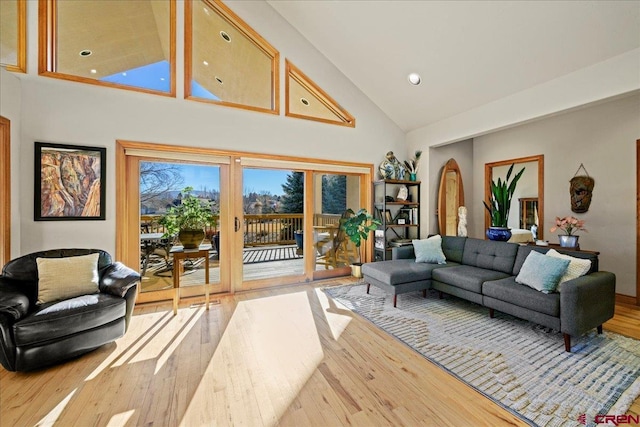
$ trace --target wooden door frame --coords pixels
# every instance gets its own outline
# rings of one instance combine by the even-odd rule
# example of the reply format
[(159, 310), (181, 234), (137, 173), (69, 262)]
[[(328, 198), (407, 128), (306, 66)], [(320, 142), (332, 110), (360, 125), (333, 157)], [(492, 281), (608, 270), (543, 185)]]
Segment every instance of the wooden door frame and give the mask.
[[(139, 188), (138, 173), (138, 163), (129, 160), (136, 154), (127, 154), (127, 149), (133, 153), (137, 150), (159, 152), (159, 158), (166, 158), (167, 153), (178, 153), (195, 156), (221, 156), (230, 158), (228, 175), (232, 182), (223, 182), (221, 177), (221, 186), (226, 185), (230, 190), (220, 204), (228, 207), (220, 218), (221, 229), (234, 230), (236, 218), (240, 219), (242, 208), (242, 158), (259, 159), (281, 166), (298, 170), (304, 169), (307, 177), (311, 177), (314, 172), (337, 173), (346, 173), (340, 169), (360, 169), (360, 206), (370, 209), (372, 205), (371, 184), (373, 173), (373, 165), (361, 163), (254, 153), (141, 142), (116, 140), (116, 259), (132, 266), (139, 265), (139, 239), (133, 237), (138, 235), (140, 206), (138, 191), (129, 191)], [(242, 286), (243, 280), (242, 268), (234, 265), (229, 261), (227, 272), (220, 282), (229, 284), (228, 292), (233, 293), (237, 291), (270, 287), (297, 283), (317, 279), (312, 271), (307, 271), (304, 276), (290, 276), (273, 279), (254, 280), (247, 286)], [(239, 230), (221, 240), (223, 257), (227, 254), (234, 259), (242, 259), (242, 234)], [(363, 258), (367, 261), (371, 259), (372, 238), (362, 248)], [(170, 296), (168, 292), (165, 299), (171, 299), (173, 294), (172, 290)], [(310, 224), (305, 223), (305, 227), (311, 229)], [(138, 302), (142, 302), (139, 295)]]
[(636, 216), (636, 305), (640, 305), (640, 138), (636, 142), (636, 197), (637, 201)]
[(11, 258), (11, 167), (11, 148), (10, 121), (0, 115), (0, 234), (3, 236), (0, 242), (0, 267), (7, 263)]

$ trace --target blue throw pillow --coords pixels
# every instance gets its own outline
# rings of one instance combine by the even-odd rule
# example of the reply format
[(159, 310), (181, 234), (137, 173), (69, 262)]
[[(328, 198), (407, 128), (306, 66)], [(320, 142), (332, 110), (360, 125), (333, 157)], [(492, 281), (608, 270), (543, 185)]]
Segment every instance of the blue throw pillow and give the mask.
[(446, 258), (442, 250), (442, 239), (440, 235), (436, 235), (426, 239), (419, 240), (415, 239), (412, 241), (416, 258), (415, 262), (429, 263), (446, 264)]
[(531, 251), (525, 260), (518, 275), (515, 279), (517, 283), (523, 284), (544, 293), (550, 293), (555, 291), (561, 278), (567, 269), (570, 260), (547, 256), (536, 251)]

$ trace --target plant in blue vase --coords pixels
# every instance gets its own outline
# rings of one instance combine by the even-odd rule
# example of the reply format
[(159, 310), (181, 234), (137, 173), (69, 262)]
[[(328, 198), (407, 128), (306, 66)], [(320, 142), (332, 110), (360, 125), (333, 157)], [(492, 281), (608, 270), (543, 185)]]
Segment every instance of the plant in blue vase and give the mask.
[(489, 203), (482, 201), (485, 207), (489, 213), (491, 218), (491, 225), (486, 233), (488, 238), (492, 240), (503, 241), (508, 241), (511, 237), (511, 232), (508, 226), (508, 221), (511, 203), (518, 182), (524, 172), (524, 167), (509, 181), (511, 177), (515, 163), (509, 167), (505, 180), (498, 178), (498, 181), (492, 180)]

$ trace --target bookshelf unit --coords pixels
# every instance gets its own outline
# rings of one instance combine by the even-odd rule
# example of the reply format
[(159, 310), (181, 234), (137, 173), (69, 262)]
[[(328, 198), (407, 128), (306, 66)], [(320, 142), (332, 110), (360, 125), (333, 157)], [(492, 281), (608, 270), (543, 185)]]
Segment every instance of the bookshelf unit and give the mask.
[[(374, 182), (374, 217), (383, 224), (374, 232), (374, 261), (391, 260), (391, 247), (407, 244), (413, 239), (420, 238), (420, 181), (393, 180), (387, 179)], [(407, 200), (398, 200), (398, 194), (404, 185), (407, 189)], [(392, 202), (388, 197), (394, 198)]]

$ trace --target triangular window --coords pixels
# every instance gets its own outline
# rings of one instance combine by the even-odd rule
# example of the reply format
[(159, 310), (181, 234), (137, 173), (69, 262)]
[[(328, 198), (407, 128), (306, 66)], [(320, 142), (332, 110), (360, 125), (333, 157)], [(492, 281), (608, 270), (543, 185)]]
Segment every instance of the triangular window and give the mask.
[(341, 125), (351, 127), (355, 127), (355, 118), (344, 109), (324, 91), (288, 60), (286, 60), (286, 86), (285, 91), (286, 109), (285, 114), (286, 116), (318, 121), (326, 123)]

